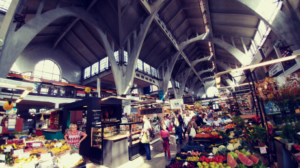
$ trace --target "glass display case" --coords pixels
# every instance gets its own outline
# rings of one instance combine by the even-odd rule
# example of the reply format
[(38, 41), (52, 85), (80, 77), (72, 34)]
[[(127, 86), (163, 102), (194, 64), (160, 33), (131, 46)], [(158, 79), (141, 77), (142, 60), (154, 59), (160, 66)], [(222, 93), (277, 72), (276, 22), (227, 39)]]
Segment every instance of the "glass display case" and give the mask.
[(131, 132), (129, 140), (130, 146), (139, 143), (139, 137), (142, 130), (143, 124), (144, 123), (138, 123), (136, 124), (130, 124), (131, 128)]
[(102, 149), (102, 128), (100, 127), (101, 128), (92, 127), (91, 130), (91, 147), (95, 147), (101, 149)]

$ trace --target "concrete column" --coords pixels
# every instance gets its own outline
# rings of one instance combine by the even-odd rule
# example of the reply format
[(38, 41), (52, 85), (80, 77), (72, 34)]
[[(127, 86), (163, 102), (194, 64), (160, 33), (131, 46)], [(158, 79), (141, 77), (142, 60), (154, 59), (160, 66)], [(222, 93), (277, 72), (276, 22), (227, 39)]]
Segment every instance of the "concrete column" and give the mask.
[(97, 88), (98, 98), (101, 98), (101, 80), (99, 77), (97, 80)]
[(59, 109), (59, 103), (55, 103), (55, 109)]
[(20, 0), (12, 0), (12, 1), (6, 14), (5, 15), (3, 22), (1, 26), (0, 33), (0, 50), (2, 50), (2, 48), (6, 39), (7, 34), (10, 26), (13, 20), (13, 18), (16, 12)]
[(45, 0), (41, 0), (41, 2), (40, 3), (36, 14), (39, 15), (42, 13), (42, 10), (44, 6)]

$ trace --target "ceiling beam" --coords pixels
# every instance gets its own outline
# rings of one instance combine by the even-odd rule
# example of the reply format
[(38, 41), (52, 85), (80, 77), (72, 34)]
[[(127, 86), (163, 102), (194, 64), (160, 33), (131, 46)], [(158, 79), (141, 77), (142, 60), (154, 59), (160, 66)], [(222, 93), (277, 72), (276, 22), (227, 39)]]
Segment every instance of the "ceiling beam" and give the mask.
[(161, 9), (160, 13), (163, 13), (166, 8), (171, 4), (172, 1), (173, 3), (173, 0), (169, 0), (169, 2), (165, 5), (163, 9)]
[(182, 4), (182, 7), (180, 8), (185, 9), (189, 9), (196, 8), (200, 8), (200, 4), (198, 2), (196, 3), (192, 3)]
[[(58, 44), (63, 37), (69, 32), (69, 30), (73, 29), (72, 28), (80, 19), (78, 16), (76, 19), (71, 22), (71, 24), (69, 24), (66, 28), (61, 34), (56, 41), (55, 41), (53, 46), (52, 49), (55, 49)], [(86, 10), (88, 12), (94, 5), (97, 1), (98, 0), (93, 0), (89, 5)]]
[[(106, 32), (112, 37), (114, 42), (117, 42), (118, 41), (118, 38), (113, 34), (111, 30), (105, 23), (100, 16), (98, 12), (98, 10), (97, 12), (94, 8), (93, 10), (92, 8), (91, 13), (99, 24), (103, 26), (105, 30), (104, 32)], [(117, 43), (116, 43), (116, 45), (120, 45)], [(116, 46), (118, 47), (120, 46)]]
[(163, 38), (161, 38), (150, 51), (146, 56), (144, 59), (145, 62), (146, 60), (148, 57), (148, 56), (152, 54), (152, 53), (160, 43), (166, 39), (165, 37)]
[[(122, 44), (122, 38), (121, 40), (122, 36), (122, 24), (121, 19), (122, 13), (121, 8), (121, 4), (120, 0), (116, 1), (118, 2), (118, 8), (117, 12), (118, 16), (118, 23), (119, 37), (119, 46), (122, 46), (121, 42)], [(108, 1), (111, 2), (110, 0)]]
[(179, 13), (181, 13), (182, 9), (178, 9), (180, 10), (176, 12), (174, 16), (169, 20), (171, 21), (168, 21), (167, 25), (170, 26), (171, 22), (176, 18)]
[(257, 27), (253, 26), (245, 26), (234, 24), (225, 24), (213, 23), (213, 26), (219, 26), (226, 27), (230, 29), (231, 28), (243, 28), (257, 30)]
[(158, 27), (154, 28), (149, 34), (148, 36), (144, 41), (144, 45), (147, 41), (148, 42), (149, 39), (151, 39), (153, 33), (157, 32), (158, 31)]
[(87, 45), (83, 43), (83, 41), (78, 37), (76, 33), (71, 30), (70, 33), (74, 35), (74, 37), (78, 40), (80, 44), (86, 48), (93, 56), (96, 60), (97, 60), (101, 59), (97, 57), (95, 53), (93, 53)]
[[(175, 35), (175, 33), (178, 29), (180, 27), (188, 20), (184, 19), (173, 31), (174, 33)], [(186, 33), (186, 32), (185, 31), (185, 33)]]
[(118, 11), (114, 6), (111, 1), (112, 0), (108, 0), (108, 1), (110, 5), (113, 9), (116, 14), (118, 14)]
[(127, 9), (130, 5), (133, 0), (128, 0), (127, 3), (121, 12), (123, 15), (123, 12), (127, 10)]
[(78, 55), (90, 65), (92, 65), (92, 63), (83, 56), (70, 42), (66, 39), (63, 40), (66, 41), (66, 42)]
[[(165, 49), (159, 53), (157, 58), (159, 58), (163, 55), (161, 54), (165, 54), (164, 53), (168, 48), (169, 47), (165, 47)], [(155, 61), (158, 59), (152, 59), (154, 60), (150, 62), (149, 65), (150, 65)]]
[(98, 38), (95, 38), (85, 25), (81, 22), (79, 22), (81, 26), (82, 25), (83, 28), (92, 36), (100, 47), (101, 50), (105, 52), (106, 52), (106, 51), (102, 45), (97, 39)]

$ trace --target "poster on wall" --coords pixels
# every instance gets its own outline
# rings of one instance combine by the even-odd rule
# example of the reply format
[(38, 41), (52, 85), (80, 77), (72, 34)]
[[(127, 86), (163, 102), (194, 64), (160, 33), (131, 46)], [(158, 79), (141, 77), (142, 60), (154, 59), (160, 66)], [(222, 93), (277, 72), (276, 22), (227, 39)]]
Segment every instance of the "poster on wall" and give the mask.
[(170, 101), (170, 105), (171, 109), (182, 109), (182, 106), (184, 109), (184, 106), (183, 99), (173, 99), (171, 100)]

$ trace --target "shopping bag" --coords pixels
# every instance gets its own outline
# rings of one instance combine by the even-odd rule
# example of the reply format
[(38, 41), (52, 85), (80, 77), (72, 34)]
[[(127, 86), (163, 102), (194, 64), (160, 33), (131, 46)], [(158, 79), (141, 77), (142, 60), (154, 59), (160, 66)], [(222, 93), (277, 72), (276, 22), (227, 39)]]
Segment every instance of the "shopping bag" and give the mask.
[(145, 131), (142, 137), (141, 142), (142, 143), (149, 143), (149, 140), (147, 135)]
[(194, 137), (195, 137), (196, 133), (196, 132), (193, 126), (191, 127), (193, 128), (191, 128), (189, 136)]
[(169, 132), (172, 132), (172, 124), (170, 122), (169, 126), (168, 130), (169, 128)]

